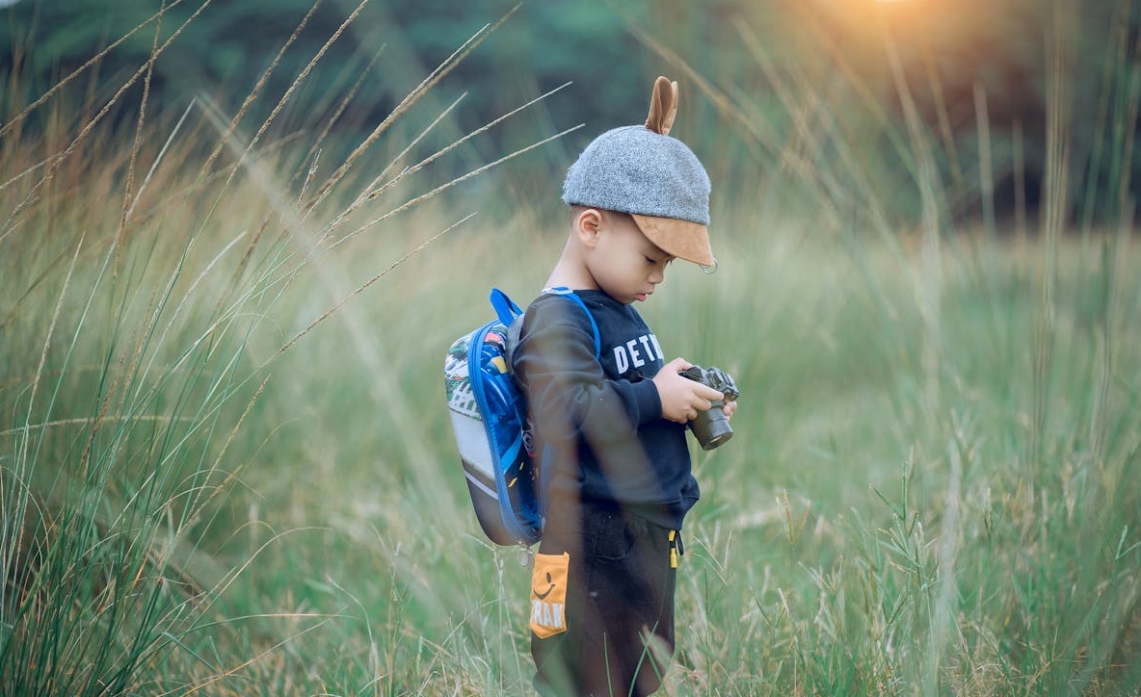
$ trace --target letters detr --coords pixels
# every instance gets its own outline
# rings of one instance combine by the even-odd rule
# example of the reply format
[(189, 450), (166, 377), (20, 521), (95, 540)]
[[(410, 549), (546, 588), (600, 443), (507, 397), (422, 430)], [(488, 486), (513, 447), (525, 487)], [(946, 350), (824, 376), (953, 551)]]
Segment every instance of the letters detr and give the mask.
[(613, 352), (618, 374), (624, 374), (632, 368), (642, 368), (646, 363), (664, 359), (660, 345), (655, 335), (651, 333), (628, 341), (623, 345), (614, 346)]

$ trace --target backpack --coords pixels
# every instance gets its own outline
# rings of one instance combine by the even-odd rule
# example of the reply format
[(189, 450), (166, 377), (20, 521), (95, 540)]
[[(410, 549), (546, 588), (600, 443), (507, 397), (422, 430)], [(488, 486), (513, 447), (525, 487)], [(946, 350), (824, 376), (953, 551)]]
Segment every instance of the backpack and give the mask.
[[(473, 506), (479, 523), (487, 537), (498, 545), (532, 545), (541, 538), (544, 510), (539, 476), (542, 464), (535, 461), (527, 400), (511, 373), (508, 344), (516, 340), (523, 311), (501, 290), (493, 288), (489, 298), (497, 317), (455, 340), (447, 353), (444, 368), (444, 382), (451, 423)], [(594, 318), (578, 296), (567, 288), (554, 288), (543, 292), (562, 295), (576, 302), (590, 319), (595, 340), (595, 356), (600, 354), (600, 337)]]

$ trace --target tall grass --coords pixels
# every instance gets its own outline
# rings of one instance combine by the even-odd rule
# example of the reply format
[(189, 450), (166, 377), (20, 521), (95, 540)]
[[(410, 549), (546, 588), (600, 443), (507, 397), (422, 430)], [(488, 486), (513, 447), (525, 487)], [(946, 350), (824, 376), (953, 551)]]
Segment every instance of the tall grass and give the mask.
[[(672, 307), (658, 319), (698, 329), (696, 355), (743, 363), (744, 383), (764, 393), (758, 439), (743, 453), (706, 471), (724, 502), (707, 529), (710, 569), (696, 575), (693, 591), (702, 630), (694, 634), (693, 672), (682, 691), (751, 694), (1128, 694), (1137, 689), (1138, 503), (1128, 483), (1138, 464), (1137, 297), (1132, 200), (1121, 193), (1119, 222), (1102, 231), (1071, 229), (1070, 191), (1096, 191), (1096, 182), (1073, 188), (1069, 144), (1077, 127), (1065, 65), (1073, 48), (1059, 3), (1050, 11), (1043, 51), (1049, 64), (1046, 171), (1036, 244), (1025, 240), (1026, 210), (1018, 210), (1018, 235), (996, 236), (985, 95), (975, 90), (980, 148), (974, 183), (940, 181), (934, 158), (959, 156), (920, 120), (890, 31), (878, 33), (905, 126), (894, 129), (858, 72), (839, 51), (816, 78), (791, 60), (781, 70), (747, 23), (739, 27), (776, 97), (752, 98), (695, 72), (683, 56), (639, 31), (645, 44), (676, 70), (689, 74), (746, 141), (769, 153), (818, 212), (809, 216), (761, 188), (765, 204), (750, 217), (730, 209), (728, 227), (777, 238), (725, 254), (749, 270), (723, 287), (750, 290), (749, 307), (714, 291), (689, 314)], [(914, 222), (899, 230), (896, 183), (883, 181), (882, 159), (860, 150), (862, 141), (876, 144), (910, 168), (902, 188), (916, 199)], [(963, 195), (975, 197), (984, 214), (979, 229), (963, 228), (952, 213)], [(1137, 105), (1135, 83), (1106, 84), (1131, 114)], [(1117, 192), (1129, 190), (1129, 147), (1116, 153)], [(1119, 52), (1106, 54), (1115, 74), (1136, 73), (1136, 63)], [(715, 616), (705, 605), (711, 596), (740, 612)], [(859, 97), (828, 105), (837, 93)], [(681, 297), (707, 297), (695, 286)], [(1115, 126), (1131, 133), (1135, 119)]]
[[(360, 143), (334, 149), (328, 117), (277, 131), (199, 100), (179, 113), (142, 113), (114, 128), (96, 110), (72, 111), (64, 89), (31, 111), (5, 104), (7, 134), (34, 124), (43, 137), (5, 138), (0, 159), (0, 366), (0, 565), (0, 692), (7, 694), (501, 695), (527, 693), (526, 569), (482, 538), (469, 507), (443, 404), (440, 370), (449, 342), (489, 312), (485, 291), (495, 284), (521, 300), (538, 289), (562, 243), (563, 221), (536, 204), (502, 226), (479, 214), (504, 203), (436, 170), (462, 145), (434, 141), (435, 114), (417, 112), (419, 89)], [(643, 311), (668, 353), (730, 370), (743, 390), (732, 442), (711, 453), (694, 452), (703, 498), (688, 520), (678, 600), (679, 652), (663, 692), (676, 695), (903, 694), (1135, 694), (1140, 687), (1141, 522), (1136, 478), (1141, 439), (1141, 257), (1127, 216), (1116, 229), (1070, 237), (1057, 208), (1036, 242), (948, 228), (946, 190), (925, 165), (915, 165), (923, 226), (896, 231), (869, 156), (838, 135), (849, 125), (792, 75), (779, 96), (795, 129), (764, 135), (799, 190), (720, 194), (714, 216), (719, 270), (711, 276), (679, 264)], [(915, 125), (885, 138), (918, 163), (935, 139)], [(1057, 113), (1056, 180), (1066, 175), (1064, 114)], [(741, 125), (761, 109), (743, 109), (736, 97), (719, 103)], [(446, 75), (450, 62), (424, 81), (424, 90)], [(757, 50), (758, 69), (780, 72)], [(731, 138), (756, 138), (744, 125)]]
[[(146, 96), (154, 65), (179, 32), (160, 44), (161, 12), (141, 28), (155, 33), (153, 58), (89, 110), (73, 110), (72, 75), (29, 106), (4, 103), (0, 238), (3, 274), (0, 487), (4, 516), (0, 537), (0, 682), (4, 694), (277, 694), (322, 691), (331, 683), (356, 691), (380, 692), (397, 683), (380, 669), (394, 666), (402, 605), (364, 605), (326, 569), (279, 595), (291, 569), (316, 564), (303, 541), (337, 538), (343, 551), (358, 533), (277, 513), (300, 489), (341, 479), (335, 448), (326, 448), (319, 434), (297, 425), (310, 409), (341, 408), (342, 390), (334, 382), (297, 395), (290, 388), (316, 364), (283, 360), (335, 318), (341, 320), (338, 363), (355, 356), (360, 373), (341, 384), (362, 387), (390, 428), (410, 427), (403, 439), (380, 437), (354, 453), (394, 460), (428, 459), (417, 425), (378, 343), (396, 324), (374, 325), (348, 309), (389, 272), (441, 234), (462, 226), (475, 210), (426, 219), (416, 212), (425, 201), (446, 199), (468, 179), (525, 149), (463, 174), (432, 175), (456, 149), (518, 112), (513, 111), (456, 142), (439, 143), (432, 130), (449, 112), (396, 133), (426, 93), (495, 28), (484, 29), (429, 76), (340, 161), (320, 162), (322, 150), (338, 151), (324, 122), (291, 124), (292, 136), (273, 142), (271, 125), (309, 75), (307, 67), (275, 101), (257, 85), (236, 113), (228, 116), (201, 94), (180, 115), (148, 113)], [(329, 640), (328, 652), (348, 651), (347, 661), (317, 671), (299, 647), (320, 626), (359, 620), (380, 633), (371, 647)], [(312, 50), (312, 67), (355, 17), (363, 3), (320, 48), (300, 49), (288, 36), (281, 51)], [(369, 578), (374, 557), (328, 559)], [(386, 581), (392, 594), (406, 594), (410, 576), (401, 571)], [(268, 101), (264, 123), (245, 125), (250, 106)], [(135, 117), (121, 119), (130, 90), (142, 90)], [(276, 562), (268, 591), (261, 583), (263, 558)], [(314, 142), (302, 143), (296, 134), (318, 133)]]

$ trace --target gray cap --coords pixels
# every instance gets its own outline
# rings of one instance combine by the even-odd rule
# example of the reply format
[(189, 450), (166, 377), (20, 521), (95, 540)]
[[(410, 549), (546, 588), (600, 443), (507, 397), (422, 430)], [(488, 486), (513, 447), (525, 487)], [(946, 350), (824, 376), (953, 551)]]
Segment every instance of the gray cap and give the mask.
[[(631, 214), (644, 234), (659, 247), (671, 255), (706, 266), (715, 264), (708, 237), (710, 180), (701, 163), (689, 148), (679, 140), (640, 124), (611, 129), (592, 140), (569, 170), (564, 183), (562, 200), (568, 204), (600, 208)], [(667, 134), (676, 108), (676, 82), (673, 86), (672, 110), (667, 82), (663, 93), (668, 114), (664, 130)]]

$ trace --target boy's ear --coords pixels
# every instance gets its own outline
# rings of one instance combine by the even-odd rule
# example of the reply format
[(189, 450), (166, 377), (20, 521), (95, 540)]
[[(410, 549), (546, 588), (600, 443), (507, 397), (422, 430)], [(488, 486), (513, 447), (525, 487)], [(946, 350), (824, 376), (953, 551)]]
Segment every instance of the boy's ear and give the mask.
[(587, 247), (593, 247), (597, 240), (598, 234), (602, 221), (602, 215), (599, 210), (592, 208), (585, 208), (576, 215), (574, 221), (574, 231), (580, 242)]

